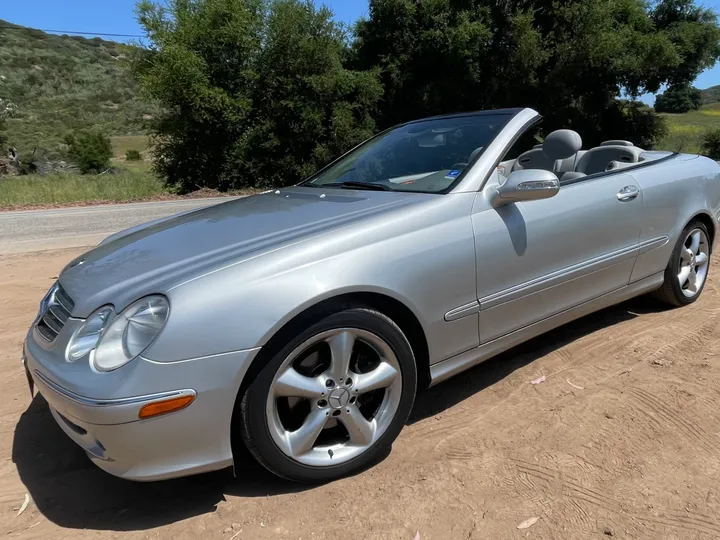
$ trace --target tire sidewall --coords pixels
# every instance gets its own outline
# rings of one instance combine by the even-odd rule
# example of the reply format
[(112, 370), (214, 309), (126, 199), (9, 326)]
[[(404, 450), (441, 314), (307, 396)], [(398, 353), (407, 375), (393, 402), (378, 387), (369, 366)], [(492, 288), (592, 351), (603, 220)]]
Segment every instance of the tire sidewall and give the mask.
[[(411, 346), (399, 327), (391, 320), (379, 312), (363, 308), (352, 308), (327, 316), (294, 336), (280, 336), (277, 342), (284, 343), (262, 368), (247, 390), (246, 433), (261, 463), (278, 475), (289, 479), (310, 482), (321, 482), (345, 476), (362, 469), (375, 462), (400, 433), (412, 409), (417, 385), (417, 370)], [(402, 376), (402, 393), (395, 416), (385, 432), (371, 448), (359, 456), (335, 466), (321, 467), (308, 466), (294, 460), (279, 449), (273, 440), (269, 430), (266, 414), (267, 397), (277, 371), (289, 354), (304, 342), (320, 332), (345, 327), (361, 329), (375, 334), (385, 340), (397, 357)]]

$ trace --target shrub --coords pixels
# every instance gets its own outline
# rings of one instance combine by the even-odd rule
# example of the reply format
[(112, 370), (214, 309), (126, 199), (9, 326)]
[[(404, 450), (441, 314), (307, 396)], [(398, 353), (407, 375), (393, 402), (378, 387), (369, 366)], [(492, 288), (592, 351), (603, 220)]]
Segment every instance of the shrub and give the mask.
[(134, 149), (129, 149), (126, 153), (126, 160), (129, 161), (140, 161), (142, 158), (141, 154), (138, 150)]
[(685, 113), (691, 110), (698, 110), (702, 103), (702, 92), (696, 88), (686, 85), (677, 87), (671, 87), (662, 94), (657, 95), (654, 109), (658, 112), (675, 113)]
[(701, 149), (702, 154), (715, 160), (720, 160), (720, 129), (714, 129), (716, 130), (711, 130), (705, 133), (703, 137)]
[(83, 174), (91, 172), (100, 172), (109, 168), (112, 155), (112, 149), (110, 139), (105, 134), (97, 133), (81, 132), (69, 135), (65, 138), (65, 142), (68, 146), (68, 159), (77, 165)]

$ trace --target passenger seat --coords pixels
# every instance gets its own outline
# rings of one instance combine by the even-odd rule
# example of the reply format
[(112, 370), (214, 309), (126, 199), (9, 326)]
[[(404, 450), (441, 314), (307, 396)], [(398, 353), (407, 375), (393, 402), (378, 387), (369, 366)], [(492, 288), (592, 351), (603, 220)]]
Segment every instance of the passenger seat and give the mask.
[[(603, 143), (601, 146), (590, 149), (580, 158), (574, 170), (577, 172), (588, 175), (605, 172), (610, 162), (615, 161), (622, 163), (637, 163), (641, 154), (645, 151), (635, 146), (622, 144), (607, 144)], [(607, 141), (610, 142), (627, 142), (625, 141)]]
[(563, 172), (572, 170), (575, 163), (577, 154), (582, 146), (582, 140), (579, 134), (571, 130), (561, 129), (549, 134), (541, 145), (537, 145), (530, 150), (520, 155), (513, 165), (512, 170), (531, 169), (538, 169), (550, 171), (560, 174)]

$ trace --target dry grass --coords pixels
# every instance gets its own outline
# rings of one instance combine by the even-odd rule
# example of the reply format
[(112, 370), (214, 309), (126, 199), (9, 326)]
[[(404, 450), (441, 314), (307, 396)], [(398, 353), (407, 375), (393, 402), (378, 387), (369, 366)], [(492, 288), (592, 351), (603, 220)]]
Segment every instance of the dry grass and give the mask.
[(149, 172), (124, 170), (117, 174), (107, 174), (95, 176), (66, 173), (9, 177), (0, 179), (0, 208), (28, 205), (49, 205), (93, 201), (108, 201), (117, 202), (140, 199), (169, 194), (162, 181)]

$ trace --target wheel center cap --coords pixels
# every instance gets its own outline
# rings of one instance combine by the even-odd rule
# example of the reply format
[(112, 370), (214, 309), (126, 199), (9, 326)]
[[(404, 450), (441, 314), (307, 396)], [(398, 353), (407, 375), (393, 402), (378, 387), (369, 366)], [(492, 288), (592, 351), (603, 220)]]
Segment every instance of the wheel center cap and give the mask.
[(336, 388), (329, 394), (328, 399), (328, 403), (332, 409), (340, 409), (345, 406), (346, 406), (350, 398), (350, 394), (348, 390), (344, 388)]

